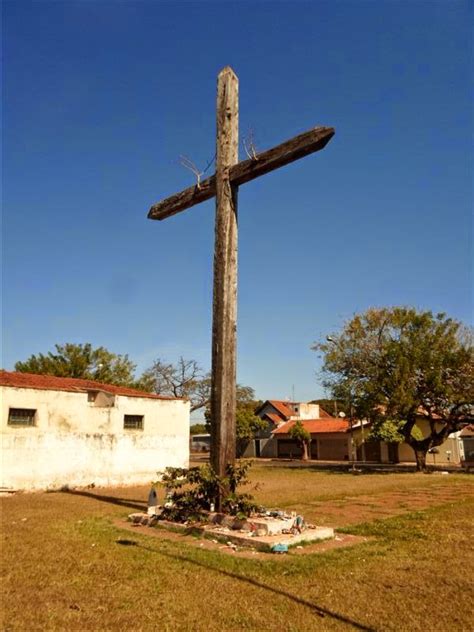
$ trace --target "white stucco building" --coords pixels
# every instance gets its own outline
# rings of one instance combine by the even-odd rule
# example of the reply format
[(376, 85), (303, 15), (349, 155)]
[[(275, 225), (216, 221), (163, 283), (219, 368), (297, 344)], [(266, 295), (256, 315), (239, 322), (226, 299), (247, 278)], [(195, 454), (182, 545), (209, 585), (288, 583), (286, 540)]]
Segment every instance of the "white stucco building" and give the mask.
[(187, 467), (189, 458), (189, 425), (190, 405), (187, 400), (161, 396), (123, 387), (104, 384), (88, 380), (0, 371), (2, 457), (0, 486), (23, 490), (58, 488), (64, 485), (77, 486), (94, 485), (121, 485), (148, 483), (157, 479), (157, 473), (168, 466)]

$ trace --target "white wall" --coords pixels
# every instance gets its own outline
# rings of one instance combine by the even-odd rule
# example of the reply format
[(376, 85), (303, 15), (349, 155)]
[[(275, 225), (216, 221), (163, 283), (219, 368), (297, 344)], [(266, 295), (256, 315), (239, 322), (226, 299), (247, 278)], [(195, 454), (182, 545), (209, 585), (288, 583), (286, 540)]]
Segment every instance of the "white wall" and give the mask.
[[(89, 401), (86, 393), (5, 387), (1, 387), (2, 475), (0, 485), (17, 489), (34, 489), (55, 488), (65, 485), (113, 485), (147, 483), (157, 478), (157, 472), (168, 466), (187, 467), (189, 459), (189, 402), (181, 400), (162, 400), (149, 398), (114, 396), (112, 407), (99, 407)], [(31, 428), (7, 425), (9, 408), (25, 408), (36, 409), (35, 426)], [(123, 425), (124, 414), (144, 415), (144, 430), (124, 430)]]
[(301, 403), (298, 404), (298, 418), (303, 420), (310, 419), (319, 419), (320, 415), (319, 404)]

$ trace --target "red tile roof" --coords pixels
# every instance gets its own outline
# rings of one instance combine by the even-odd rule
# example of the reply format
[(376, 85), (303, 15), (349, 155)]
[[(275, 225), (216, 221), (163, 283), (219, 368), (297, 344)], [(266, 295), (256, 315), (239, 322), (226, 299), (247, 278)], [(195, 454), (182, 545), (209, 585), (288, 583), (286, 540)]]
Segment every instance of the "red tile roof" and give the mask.
[(276, 425), (278, 425), (284, 421), (281, 417), (276, 414), (270, 413), (266, 413), (265, 416), (266, 417), (273, 423)]
[[(331, 433), (340, 433), (348, 431), (350, 427), (349, 422), (341, 419), (331, 418), (322, 418), (324, 419), (302, 420), (301, 422), (303, 426), (310, 434)], [(287, 434), (291, 428), (295, 423), (295, 421), (290, 421), (277, 428), (272, 434)]]
[(474, 424), (470, 424), (464, 428), (460, 434), (461, 437), (473, 437), (474, 435)]
[(319, 414), (320, 418), (332, 418), (332, 416), (324, 409), (320, 406), (319, 409)]
[(287, 418), (297, 415), (288, 405), (289, 402), (278, 400), (268, 400), (264, 403), (269, 403), (282, 415)]
[(167, 396), (163, 396), (127, 387), (101, 383), (91, 380), (76, 378), (62, 377), (16, 372), (8, 372), (0, 369), (0, 386), (6, 386), (20, 388), (27, 388), (45, 390), (54, 390), (74, 392), (85, 392), (93, 390), (100, 390), (111, 394), (132, 397), (138, 397), (168, 400), (181, 399)]

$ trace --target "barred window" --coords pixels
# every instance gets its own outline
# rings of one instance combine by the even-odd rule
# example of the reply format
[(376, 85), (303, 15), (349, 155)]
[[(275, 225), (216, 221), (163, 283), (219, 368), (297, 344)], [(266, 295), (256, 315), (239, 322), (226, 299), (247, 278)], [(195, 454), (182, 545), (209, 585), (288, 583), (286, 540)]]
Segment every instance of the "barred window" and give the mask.
[(124, 429), (143, 430), (144, 415), (124, 415)]
[(35, 426), (35, 421), (36, 409), (30, 409), (10, 408), (9, 411), (8, 421), (8, 425), (17, 426)]

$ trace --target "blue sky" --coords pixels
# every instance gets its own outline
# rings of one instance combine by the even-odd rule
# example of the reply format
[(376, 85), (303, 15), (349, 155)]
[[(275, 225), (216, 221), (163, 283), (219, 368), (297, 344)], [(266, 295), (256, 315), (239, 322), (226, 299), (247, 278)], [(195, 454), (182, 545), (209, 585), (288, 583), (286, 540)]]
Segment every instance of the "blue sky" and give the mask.
[(253, 386), (260, 398), (283, 398), (293, 394), (303, 401), (323, 394), (315, 376), (320, 363), (310, 344), (338, 328), (356, 312), (375, 306), (403, 304), (445, 312), (468, 323), (472, 317), (472, 33), (472, 4), (468, 2), (110, 2), (90, 1), (3, 3), (4, 62), (3, 95), (3, 367), (11, 370), (15, 362), (64, 342), (90, 342), (130, 356), (142, 371), (158, 356), (173, 362), (180, 354), (210, 366), (214, 205), (212, 200), (160, 223), (145, 218), (151, 204), (194, 183), (192, 174), (177, 164), (181, 153), (203, 167), (214, 154), (216, 73), (230, 64), (240, 78), (240, 135), (253, 130), (258, 150), (266, 149), (316, 125), (334, 126), (337, 134), (325, 150), (241, 187), (239, 195), (239, 382)]

